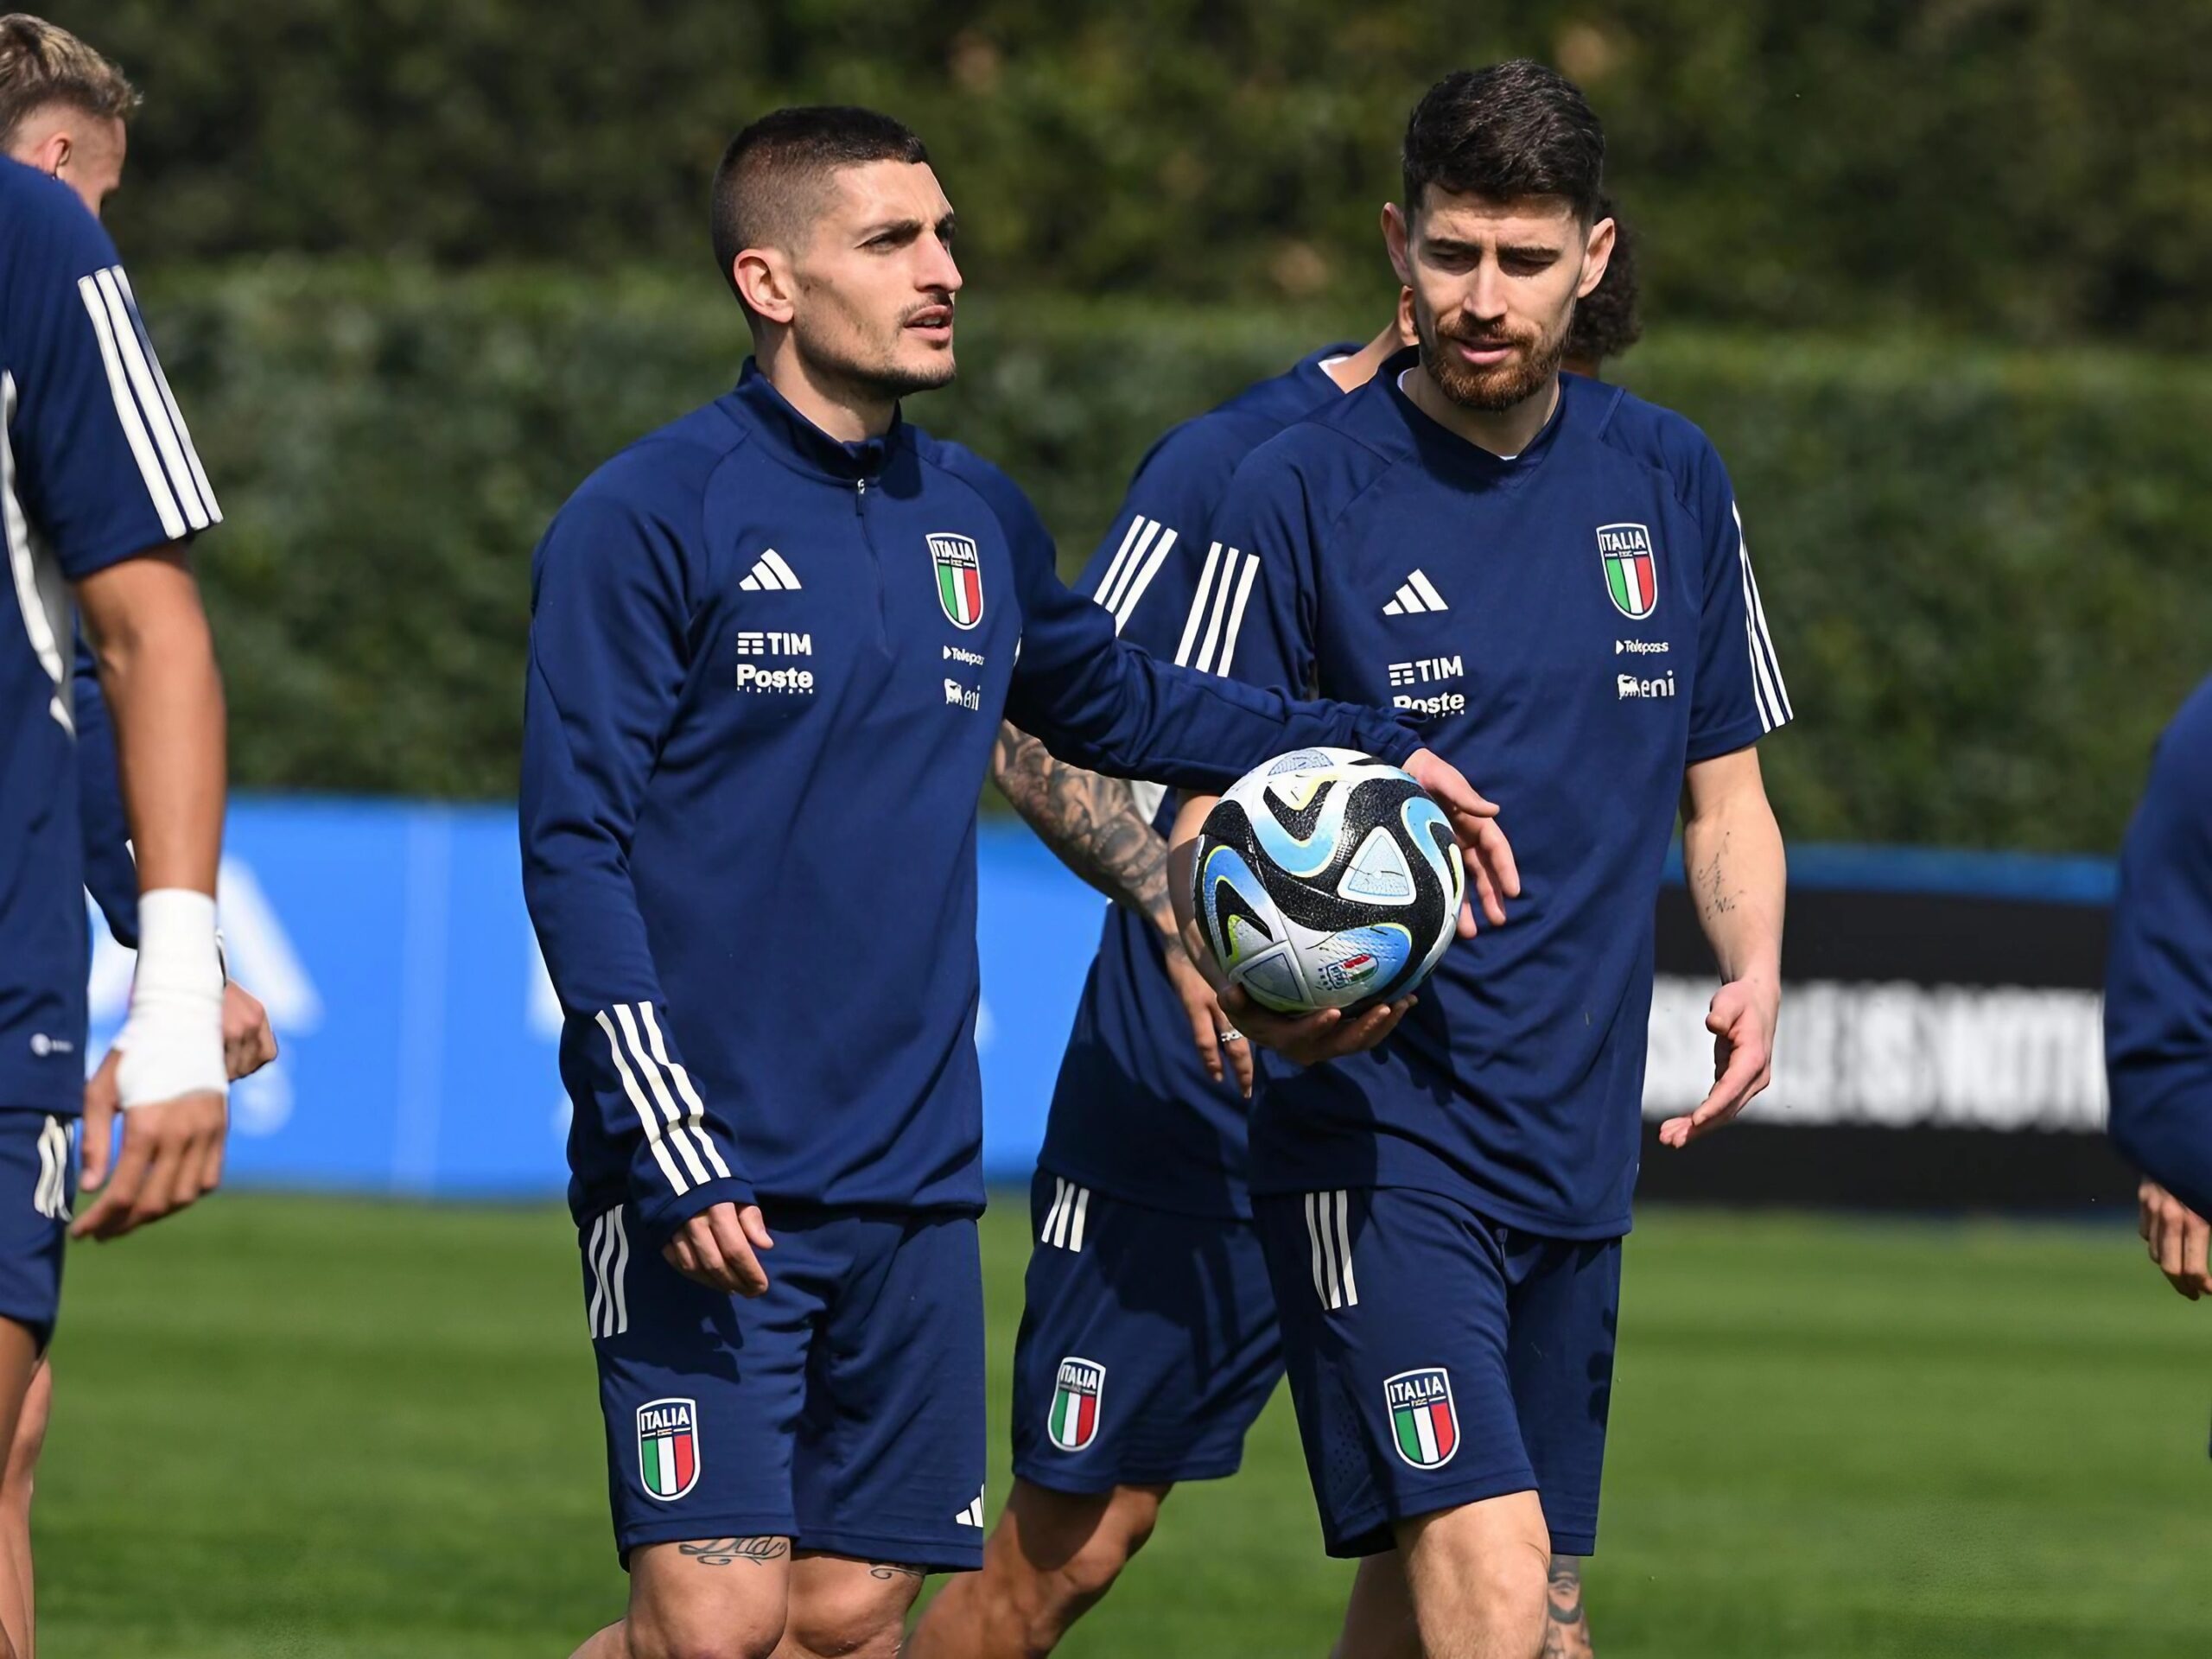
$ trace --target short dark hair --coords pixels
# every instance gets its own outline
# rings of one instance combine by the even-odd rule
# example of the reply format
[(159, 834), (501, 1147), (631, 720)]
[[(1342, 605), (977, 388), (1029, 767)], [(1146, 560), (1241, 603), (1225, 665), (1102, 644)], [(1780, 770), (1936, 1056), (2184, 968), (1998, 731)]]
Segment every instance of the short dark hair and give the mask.
[(1563, 354), (1567, 359), (1596, 363), (1624, 354), (1640, 340), (1643, 329), (1635, 234), (1608, 194), (1600, 197), (1597, 217), (1614, 219), (1615, 238), (1608, 266), (1597, 289), (1578, 302)]
[(890, 116), (857, 106), (822, 105), (779, 108), (753, 122), (730, 141), (716, 169), (711, 194), (710, 226), (714, 256), (734, 292), (733, 265), (737, 255), (747, 247), (793, 245), (808, 227), (820, 185), (837, 168), (887, 160), (913, 163), (927, 162), (928, 154), (918, 135)]
[(1594, 222), (1603, 185), (1605, 140), (1601, 124), (1574, 84), (1546, 66), (1524, 59), (1451, 74), (1428, 90), (1413, 111), (1405, 134), (1402, 158), (1407, 215), (1419, 213), (1427, 187), (1502, 200), (1541, 196), (1565, 197), (1586, 226)]

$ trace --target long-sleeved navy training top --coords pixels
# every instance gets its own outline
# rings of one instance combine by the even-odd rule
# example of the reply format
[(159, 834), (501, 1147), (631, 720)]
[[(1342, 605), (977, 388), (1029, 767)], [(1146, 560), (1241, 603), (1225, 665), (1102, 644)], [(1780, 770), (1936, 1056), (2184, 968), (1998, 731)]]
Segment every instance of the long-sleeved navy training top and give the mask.
[(902, 422), (864, 443), (838, 442), (798, 415), (751, 364), (734, 391), (638, 442), (593, 474), (556, 516), (535, 557), (520, 812), (525, 897), (565, 1017), (560, 1063), (573, 1105), (570, 1205), (580, 1220), (622, 1201), (650, 1239), (720, 1200), (821, 1207), (972, 1211), (981, 1206), (975, 833), (977, 803), (1001, 715), (1090, 769), (1215, 791), (1276, 753), (1311, 744), (1351, 746), (1402, 761), (1421, 744), (1398, 716), (1372, 709), (1303, 702), (1175, 668), (1118, 640), (1109, 613), (1060, 584), (1049, 536), (1023, 494), (989, 463)]
[(2207, 679), (2182, 707), (2158, 744), (2146, 790), (2124, 842), (2107, 963), (2105, 1023), (2112, 1138), (2126, 1157), (2199, 1215), (2212, 1216), (2212, 679)]

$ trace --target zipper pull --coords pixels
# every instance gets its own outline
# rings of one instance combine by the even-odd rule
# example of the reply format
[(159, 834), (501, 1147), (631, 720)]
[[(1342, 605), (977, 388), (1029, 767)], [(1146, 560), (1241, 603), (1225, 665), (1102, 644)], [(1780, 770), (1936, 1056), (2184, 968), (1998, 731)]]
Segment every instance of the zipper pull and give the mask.
[(865, 497), (868, 486), (868, 480), (864, 477), (855, 480), (855, 508), (856, 517), (862, 514)]

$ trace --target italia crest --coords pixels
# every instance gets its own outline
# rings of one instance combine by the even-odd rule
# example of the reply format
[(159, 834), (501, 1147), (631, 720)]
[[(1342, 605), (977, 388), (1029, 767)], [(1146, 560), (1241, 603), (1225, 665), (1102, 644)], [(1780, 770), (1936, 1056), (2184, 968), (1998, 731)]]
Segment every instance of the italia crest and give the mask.
[(658, 1500), (672, 1501), (690, 1492), (699, 1478), (701, 1464), (696, 1401), (687, 1398), (664, 1398), (639, 1406), (636, 1414), (640, 1479), (648, 1494)]
[(979, 624), (983, 608), (979, 551), (973, 538), (950, 533), (930, 533), (926, 538), (932, 561), (941, 606), (949, 620), (960, 629), (972, 629)]
[(1643, 620), (1656, 609), (1657, 593), (1655, 554), (1648, 527), (1641, 524), (1618, 523), (1597, 527), (1596, 535), (1610, 596), (1618, 612), (1631, 620)]
[(1458, 1435), (1456, 1414), (1447, 1371), (1438, 1366), (1398, 1373), (1385, 1381), (1385, 1396), (1395, 1446), (1403, 1460), (1418, 1468), (1436, 1468), (1448, 1462), (1457, 1449)]
[(1054, 1446), (1064, 1452), (1080, 1452), (1092, 1443), (1097, 1430), (1105, 1372), (1103, 1365), (1080, 1357), (1067, 1357), (1059, 1364), (1047, 1426), (1049, 1438)]

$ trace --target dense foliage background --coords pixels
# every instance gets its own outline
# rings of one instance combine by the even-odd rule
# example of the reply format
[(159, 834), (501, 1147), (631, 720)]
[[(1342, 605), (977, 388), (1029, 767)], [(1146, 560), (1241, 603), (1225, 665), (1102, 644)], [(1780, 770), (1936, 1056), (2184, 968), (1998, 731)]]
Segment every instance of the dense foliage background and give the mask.
[(1330, 336), (1368, 334), (1389, 294), (1374, 226), (1409, 103), (1443, 69), (1518, 51), (1548, 56), (1581, 80), (1610, 124), (1614, 182), (1641, 226), (1649, 335), (1622, 375), (1707, 426), (1734, 471), (1801, 726), (1766, 751), (1785, 825), (1797, 836), (2103, 849), (2116, 841), (2159, 723), (2212, 660), (2208, 551), (2212, 321), (2212, 8), (2088, 8), (2059, 0), (1639, 0), (1503, 7), (1135, 0), (1110, 8), (887, 0), (536, 7), (514, 0), (56, 0), (49, 10), (120, 59), (146, 91), (126, 187), (110, 213), (232, 520), (203, 552), (234, 698), (237, 774), (247, 785), (495, 797), (512, 789), (528, 550), (554, 505), (613, 447), (728, 385), (745, 340), (704, 255), (704, 182), (729, 131), (779, 101), (850, 98), (899, 111), (926, 134), (963, 219), (963, 379), (912, 412), (1005, 463), (1036, 495), (1073, 566), (1105, 527), (1129, 467), (1157, 431)]

